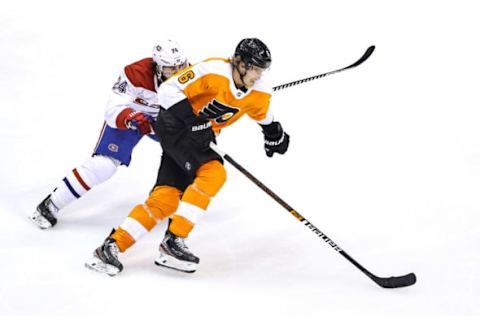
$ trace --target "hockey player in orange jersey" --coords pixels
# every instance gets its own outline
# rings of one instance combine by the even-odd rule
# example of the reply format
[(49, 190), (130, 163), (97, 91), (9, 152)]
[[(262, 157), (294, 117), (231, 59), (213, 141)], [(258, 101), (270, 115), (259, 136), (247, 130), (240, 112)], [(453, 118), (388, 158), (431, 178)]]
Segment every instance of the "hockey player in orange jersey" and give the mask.
[(245, 114), (257, 122), (263, 130), (266, 154), (270, 157), (275, 153), (284, 154), (287, 150), (289, 143), (289, 135), (284, 132), (280, 123), (274, 120), (270, 108), (271, 86), (264, 81), (263, 74), (271, 65), (271, 53), (263, 42), (255, 38), (248, 38), (240, 41), (231, 59), (212, 58), (206, 60), (182, 71), (165, 82), (158, 91), (158, 101), (161, 106), (155, 126), (155, 131), (160, 138), (163, 153), (155, 188), (151, 192), (145, 203), (135, 206), (122, 224), (107, 237), (103, 244), (94, 251), (93, 257), (85, 264), (89, 268), (111, 275), (118, 273), (124, 268), (118, 258), (119, 252), (124, 252), (159, 222), (167, 218), (172, 218), (161, 245), (155, 264), (187, 272), (194, 272), (200, 259), (192, 253), (185, 244), (185, 240), (207, 208), (211, 200), (220, 190), (226, 179), (226, 174), (221, 157), (209, 147), (221, 130), (232, 124)]

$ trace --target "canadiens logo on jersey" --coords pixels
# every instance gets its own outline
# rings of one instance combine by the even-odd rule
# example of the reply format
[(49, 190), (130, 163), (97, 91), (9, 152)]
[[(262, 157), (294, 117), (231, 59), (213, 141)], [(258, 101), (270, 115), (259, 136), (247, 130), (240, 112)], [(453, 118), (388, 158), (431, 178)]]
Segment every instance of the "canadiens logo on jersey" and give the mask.
[(202, 108), (199, 113), (204, 115), (208, 117), (209, 119), (214, 120), (218, 124), (223, 124), (235, 115), (240, 109), (223, 104), (215, 99), (214, 99), (208, 103), (208, 105)]
[(137, 97), (134, 102), (145, 106), (147, 106), (150, 104), (147, 101), (139, 97)]
[(110, 151), (113, 152), (118, 152), (119, 150), (119, 146), (117, 144), (111, 143), (109, 144), (107, 145), (109, 146), (107, 146)]

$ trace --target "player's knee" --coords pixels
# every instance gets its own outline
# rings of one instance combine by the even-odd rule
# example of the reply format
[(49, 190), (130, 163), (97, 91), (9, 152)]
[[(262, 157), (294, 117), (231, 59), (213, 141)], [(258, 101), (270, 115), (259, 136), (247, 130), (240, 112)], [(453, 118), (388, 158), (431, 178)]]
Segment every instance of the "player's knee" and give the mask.
[(119, 161), (113, 158), (107, 156), (101, 155), (95, 155), (87, 160), (78, 168), (80, 173), (84, 177), (85, 177), (91, 186), (97, 185), (104, 182), (109, 179), (115, 174), (120, 163)]
[(197, 171), (197, 176), (195, 180), (195, 185), (199, 188), (209, 196), (213, 197), (218, 193), (224, 184), (226, 180), (226, 171), (222, 163), (216, 160), (212, 160), (202, 165)]
[(166, 186), (157, 186), (152, 192), (148, 198), (145, 203), (148, 208), (152, 213), (152, 215), (158, 219), (158, 220), (162, 220), (175, 212), (178, 206), (182, 193), (181, 191), (174, 187)]
[(182, 201), (196, 206), (201, 209), (206, 210), (211, 200), (220, 190), (226, 180), (226, 170), (220, 162), (215, 160), (216, 161), (210, 161), (202, 165), (197, 171), (194, 182), (186, 189), (182, 197)]
[[(154, 215), (151, 209), (149, 209), (147, 205), (141, 204), (139, 204), (134, 207), (128, 216), (128, 218), (132, 218), (133, 219), (140, 224), (147, 230), (149, 231), (154, 227), (155, 227), (158, 221), (158, 220)], [(126, 231), (130, 232), (130, 229), (124, 228)]]

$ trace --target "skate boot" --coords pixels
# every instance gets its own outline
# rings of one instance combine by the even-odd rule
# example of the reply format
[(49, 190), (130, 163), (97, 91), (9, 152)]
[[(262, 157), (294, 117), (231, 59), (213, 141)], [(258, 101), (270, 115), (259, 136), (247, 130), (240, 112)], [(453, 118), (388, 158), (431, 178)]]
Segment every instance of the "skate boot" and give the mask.
[(42, 229), (47, 229), (54, 226), (57, 222), (56, 216), (59, 210), (57, 208), (51, 201), (51, 195), (48, 195), (37, 207), (33, 214), (29, 217), (32, 222)]
[(101, 246), (96, 249), (93, 253), (93, 257), (85, 263), (85, 266), (90, 269), (102, 273), (104, 273), (110, 276), (114, 276), (123, 270), (123, 266), (118, 258), (119, 249), (114, 239), (110, 237), (115, 230), (114, 229)]
[(199, 262), (199, 258), (194, 255), (190, 252), (188, 248), (185, 244), (184, 238), (179, 237), (167, 230), (166, 234), (162, 242), (159, 247), (159, 255), (155, 262), (156, 265), (162, 266), (188, 273), (192, 273), (196, 271), (196, 268)]

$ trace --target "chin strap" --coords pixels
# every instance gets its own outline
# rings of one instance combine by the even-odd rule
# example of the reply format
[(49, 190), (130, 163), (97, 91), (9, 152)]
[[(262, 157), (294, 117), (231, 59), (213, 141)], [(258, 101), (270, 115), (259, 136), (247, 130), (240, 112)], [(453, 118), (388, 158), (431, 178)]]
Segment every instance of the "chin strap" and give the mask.
[(166, 80), (168, 79), (161, 73), (157, 72), (156, 73), (155, 75), (157, 83), (157, 88)]

